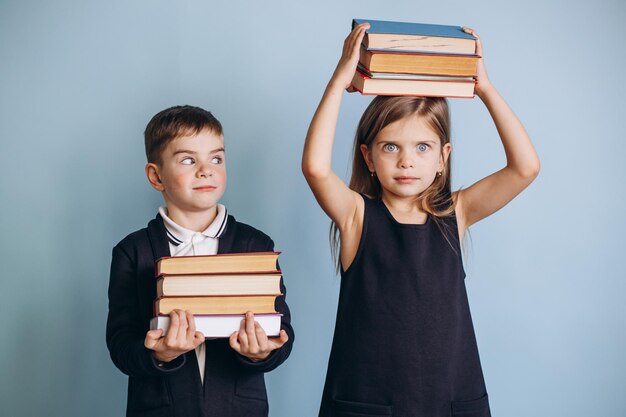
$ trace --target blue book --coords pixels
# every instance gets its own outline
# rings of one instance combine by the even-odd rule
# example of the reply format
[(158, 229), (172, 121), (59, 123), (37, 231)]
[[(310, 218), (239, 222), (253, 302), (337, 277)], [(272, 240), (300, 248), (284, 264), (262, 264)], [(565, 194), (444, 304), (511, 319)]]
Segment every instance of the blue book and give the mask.
[(461, 26), (386, 21), (366, 19), (353, 19), (352, 27), (365, 22), (370, 24), (363, 41), (364, 46), (369, 50), (408, 52), (420, 52), (475, 55), (476, 40), (474, 36), (464, 32)]

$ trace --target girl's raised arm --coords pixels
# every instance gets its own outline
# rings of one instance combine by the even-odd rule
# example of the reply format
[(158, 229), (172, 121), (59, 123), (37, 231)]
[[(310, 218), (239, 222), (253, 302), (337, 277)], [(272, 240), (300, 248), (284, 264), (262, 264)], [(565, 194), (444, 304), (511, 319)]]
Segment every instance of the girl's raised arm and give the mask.
[[(482, 59), (479, 59), (476, 92), (487, 108), (494, 122), (501, 139), (506, 157), (506, 166), (500, 170), (482, 179), (466, 189), (459, 191), (456, 195), (456, 207), (459, 229), (462, 234), (471, 225), (492, 214), (507, 204), (533, 181), (539, 173), (540, 165), (539, 159), (525, 128), (508, 105), (489, 81), (486, 72)], [(477, 44), (477, 53), (482, 56), (482, 46), (479, 38)], [(472, 29), (464, 28), (466, 32), (476, 35)]]
[(339, 230), (343, 231), (350, 227), (357, 217), (356, 213), (363, 210), (363, 202), (359, 195), (348, 187), (332, 170), (332, 148), (341, 101), (344, 90), (349, 88), (358, 63), (360, 45), (366, 30), (370, 24), (362, 24), (355, 27), (345, 40), (341, 58), (310, 124), (305, 143), (302, 161), (302, 171), (320, 206), (337, 226)]

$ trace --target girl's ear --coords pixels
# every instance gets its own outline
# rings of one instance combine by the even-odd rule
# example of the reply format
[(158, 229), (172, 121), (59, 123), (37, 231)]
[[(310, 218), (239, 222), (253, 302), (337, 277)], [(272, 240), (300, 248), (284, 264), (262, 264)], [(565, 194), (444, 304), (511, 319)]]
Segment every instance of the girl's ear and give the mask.
[(159, 166), (153, 163), (148, 163), (145, 167), (146, 176), (152, 187), (161, 192), (164, 191), (164, 187), (161, 181), (159, 173)]
[(373, 163), (371, 157), (371, 153), (367, 145), (363, 144), (361, 144), (359, 148), (363, 156), (365, 162), (370, 172), (375, 172), (374, 164)]
[(452, 149), (452, 144), (448, 143), (443, 146), (440, 159), (438, 170), (440, 172), (443, 170), (447, 163), (450, 154)]

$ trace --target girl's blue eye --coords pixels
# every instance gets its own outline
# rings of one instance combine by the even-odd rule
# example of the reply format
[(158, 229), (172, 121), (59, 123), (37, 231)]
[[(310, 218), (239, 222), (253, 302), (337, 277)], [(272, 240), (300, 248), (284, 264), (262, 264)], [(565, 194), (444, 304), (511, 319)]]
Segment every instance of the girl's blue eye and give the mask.
[(399, 148), (394, 144), (388, 143), (390, 144), (385, 144), (383, 148), (385, 151), (392, 152), (396, 151)]
[(181, 159), (181, 164), (186, 165), (190, 165), (194, 164), (194, 162), (193, 158), (189, 157), (187, 157), (182, 160)]
[(216, 156), (212, 158), (211, 162), (214, 164), (219, 164), (223, 163), (223, 161), (222, 157), (218, 156)]
[(428, 150), (429, 149), (429, 145), (422, 143), (421, 143), (417, 145), (417, 147), (420, 152), (424, 152)]

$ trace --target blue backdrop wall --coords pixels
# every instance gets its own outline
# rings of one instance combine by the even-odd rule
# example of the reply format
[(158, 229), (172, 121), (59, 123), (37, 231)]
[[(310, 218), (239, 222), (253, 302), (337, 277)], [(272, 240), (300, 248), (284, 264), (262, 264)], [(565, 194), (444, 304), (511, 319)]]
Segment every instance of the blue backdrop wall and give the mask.
[[(542, 158), (543, 169), (537, 181), (509, 206), (473, 228), (470, 249), (466, 255), (467, 285), (494, 416), (626, 416), (626, 317), (623, 254), (625, 198), (624, 84), (626, 3), (619, 0), (502, 2), (485, 0), (428, 2), (363, 0), (302, 2), (284, 1), (66, 1), (46, 2), (0, 1), (0, 151), (1, 244), (0, 338), (2, 415), (12, 416), (120, 416), (125, 411), (126, 377), (111, 364), (104, 341), (110, 251), (114, 244), (154, 216), (162, 198), (145, 181), (142, 131), (152, 114), (174, 104), (195, 104), (211, 110), (223, 122), (228, 150), (229, 185), (224, 200), (233, 215), (271, 234), (280, 250), (297, 339), (291, 359), (267, 377), (272, 417), (315, 416), (319, 404), (336, 310), (339, 280), (334, 274), (327, 241), (328, 220), (316, 204), (299, 170), (300, 157), (307, 126), (340, 54), (352, 17), (467, 25), (476, 28), (484, 41), (486, 63), (491, 79), (524, 122)], [(480, 100), (452, 100), (455, 187), (467, 186), (502, 166), (504, 158), (495, 129)], [(358, 119), (370, 98), (346, 94), (337, 132), (335, 171), (347, 177), (352, 136)]]

